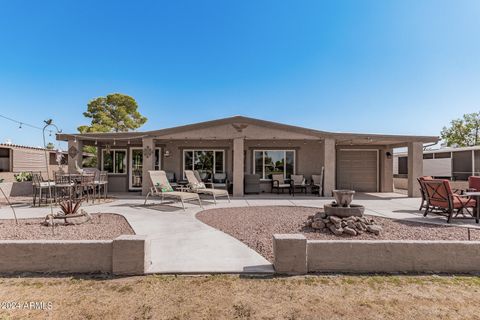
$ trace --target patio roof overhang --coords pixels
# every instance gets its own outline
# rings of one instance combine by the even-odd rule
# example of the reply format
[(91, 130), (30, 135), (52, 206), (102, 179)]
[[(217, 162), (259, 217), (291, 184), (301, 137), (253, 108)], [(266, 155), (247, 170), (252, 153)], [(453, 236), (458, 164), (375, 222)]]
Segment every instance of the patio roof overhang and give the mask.
[[(336, 133), (316, 130), (267, 121), (240, 116), (227, 118), (158, 130), (141, 132), (118, 132), (74, 134), (57, 134), (57, 140), (65, 141), (77, 139), (88, 145), (117, 143), (122, 144), (141, 144), (144, 138), (149, 138), (165, 140), (229, 140), (240, 137), (246, 140), (265, 140), (286, 139), (278, 136), (279, 131), (286, 134), (288, 140), (315, 140), (334, 139), (337, 146), (351, 146), (355, 145), (370, 146), (387, 146), (391, 148), (406, 147), (409, 143), (416, 142), (427, 144), (439, 142), (439, 138), (435, 136), (387, 135), (381, 134), (343, 133)], [(248, 130), (243, 130), (250, 126), (265, 128), (266, 134), (260, 137), (253, 133), (249, 135)], [(211, 132), (214, 127), (225, 128), (215, 133)]]

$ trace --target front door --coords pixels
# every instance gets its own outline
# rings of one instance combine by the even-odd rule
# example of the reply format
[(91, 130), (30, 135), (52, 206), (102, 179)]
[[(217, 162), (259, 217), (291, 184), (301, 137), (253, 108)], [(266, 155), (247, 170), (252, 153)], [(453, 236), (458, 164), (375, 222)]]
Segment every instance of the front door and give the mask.
[[(140, 147), (134, 147), (130, 149), (129, 164), (129, 190), (142, 190), (143, 172), (143, 149)], [(161, 148), (155, 148), (154, 158), (155, 156), (154, 170), (160, 170), (161, 164)]]
[(142, 177), (143, 171), (142, 173), (143, 165), (143, 148), (130, 148), (130, 161), (129, 187), (130, 190), (142, 190)]

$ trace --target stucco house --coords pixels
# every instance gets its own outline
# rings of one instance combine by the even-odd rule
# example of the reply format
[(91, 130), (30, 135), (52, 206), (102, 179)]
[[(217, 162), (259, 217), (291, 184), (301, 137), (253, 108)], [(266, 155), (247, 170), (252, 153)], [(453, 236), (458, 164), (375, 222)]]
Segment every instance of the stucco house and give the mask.
[(60, 133), (56, 139), (68, 142), (68, 162), (69, 170), (74, 171), (81, 167), (81, 151), (83, 145), (93, 145), (98, 147), (99, 169), (109, 171), (109, 190), (120, 192), (132, 190), (141, 190), (145, 193), (151, 187), (147, 171), (160, 169), (175, 173), (177, 179), (183, 179), (184, 170), (203, 168), (218, 173), (226, 173), (233, 186), (233, 196), (240, 196), (244, 195), (244, 173), (260, 174), (262, 181), (262, 190), (268, 192), (271, 184), (269, 179), (272, 172), (281, 172), (287, 177), (291, 174), (303, 174), (308, 180), (312, 174), (318, 174), (324, 166), (324, 193), (329, 196), (334, 188), (346, 188), (364, 192), (393, 192), (393, 148), (408, 147), (409, 161), (409, 196), (418, 196), (418, 189), (414, 178), (422, 173), (423, 144), (437, 142), (439, 137), (429, 136), (410, 136), (344, 133), (332, 133), (240, 116), (151, 131), (139, 132), (71, 134)]

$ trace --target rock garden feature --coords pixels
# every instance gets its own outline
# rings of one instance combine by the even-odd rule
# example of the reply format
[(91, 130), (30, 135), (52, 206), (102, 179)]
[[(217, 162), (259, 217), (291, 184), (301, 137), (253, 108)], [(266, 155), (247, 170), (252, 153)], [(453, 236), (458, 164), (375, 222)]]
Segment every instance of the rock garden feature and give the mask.
[(322, 231), (328, 231), (337, 236), (345, 235), (356, 236), (366, 233), (370, 233), (378, 236), (382, 230), (382, 227), (376, 223), (374, 219), (370, 217), (360, 217), (356, 216), (344, 217), (340, 217), (331, 215), (329, 216), (324, 212), (319, 212), (314, 215), (309, 216), (306, 223), (306, 226), (315, 230)]
[[(263, 206), (257, 207), (218, 208), (199, 212), (196, 217), (201, 221), (236, 238), (261, 254), (268, 260), (273, 261), (273, 234), (292, 234), (301, 233), (309, 240), (464, 240), (468, 240), (468, 229), (447, 225), (438, 225), (400, 220), (395, 220), (381, 217), (365, 215), (362, 217), (368, 221), (373, 219), (376, 223), (369, 228), (381, 228), (378, 235), (374, 232), (357, 232), (356, 236), (343, 232), (340, 236), (333, 234), (329, 228), (315, 229), (305, 224), (308, 218), (322, 212), (321, 209), (304, 207)], [(480, 230), (471, 228), (471, 235), (470, 240), (480, 240)]]

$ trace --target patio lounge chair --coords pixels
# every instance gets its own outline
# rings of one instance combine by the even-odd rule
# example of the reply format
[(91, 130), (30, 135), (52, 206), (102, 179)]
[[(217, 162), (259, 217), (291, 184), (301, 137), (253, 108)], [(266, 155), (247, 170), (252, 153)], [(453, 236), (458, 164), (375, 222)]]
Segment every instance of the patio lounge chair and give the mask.
[(283, 174), (272, 174), (272, 192), (273, 192), (275, 188), (277, 190), (277, 194), (279, 194), (279, 191), (282, 190), (282, 194), (284, 190), (287, 189), (289, 190), (289, 193), (291, 193), (291, 185), (285, 181), (284, 176)]
[(199, 195), (195, 193), (187, 192), (174, 191), (168, 181), (165, 171), (149, 171), (149, 174), (153, 187), (151, 187), (150, 191), (145, 198), (144, 206), (146, 204), (149, 196), (159, 196), (162, 203), (165, 198), (170, 198), (181, 202), (183, 210), (185, 211), (185, 207), (184, 202), (193, 200), (198, 202), (200, 207), (203, 208)]
[(454, 193), (448, 180), (443, 180), (434, 179), (430, 180), (425, 180), (422, 182), (425, 188), (428, 204), (426, 211), (425, 209), (424, 217), (430, 212), (436, 211), (438, 213), (443, 213), (447, 214), (447, 222), (450, 223), (453, 214), (456, 213), (455, 218), (460, 213), (464, 214), (465, 211), (473, 216), (473, 213), (468, 210), (476, 207), (476, 202), (474, 199), (467, 196)]
[(324, 167), (321, 168), (321, 173), (317, 175), (312, 175), (312, 184), (311, 188), (312, 190), (312, 194), (314, 191), (318, 191), (318, 193), (319, 197), (323, 195), (323, 181), (324, 171)]
[(191, 170), (185, 170), (185, 175), (188, 181), (189, 186), (192, 192), (194, 192), (200, 194), (205, 194), (213, 196), (214, 202), (216, 205), (216, 198), (219, 197), (227, 197), (229, 202), (230, 202), (229, 194), (227, 190), (216, 189), (212, 188), (207, 188), (204, 183), (197, 179), (196, 174)]
[(299, 189), (306, 194), (307, 192), (307, 186), (305, 177), (302, 175), (291, 175), (291, 182), (290, 180), (291, 188), (291, 192), (294, 197), (295, 193), (295, 189)]

